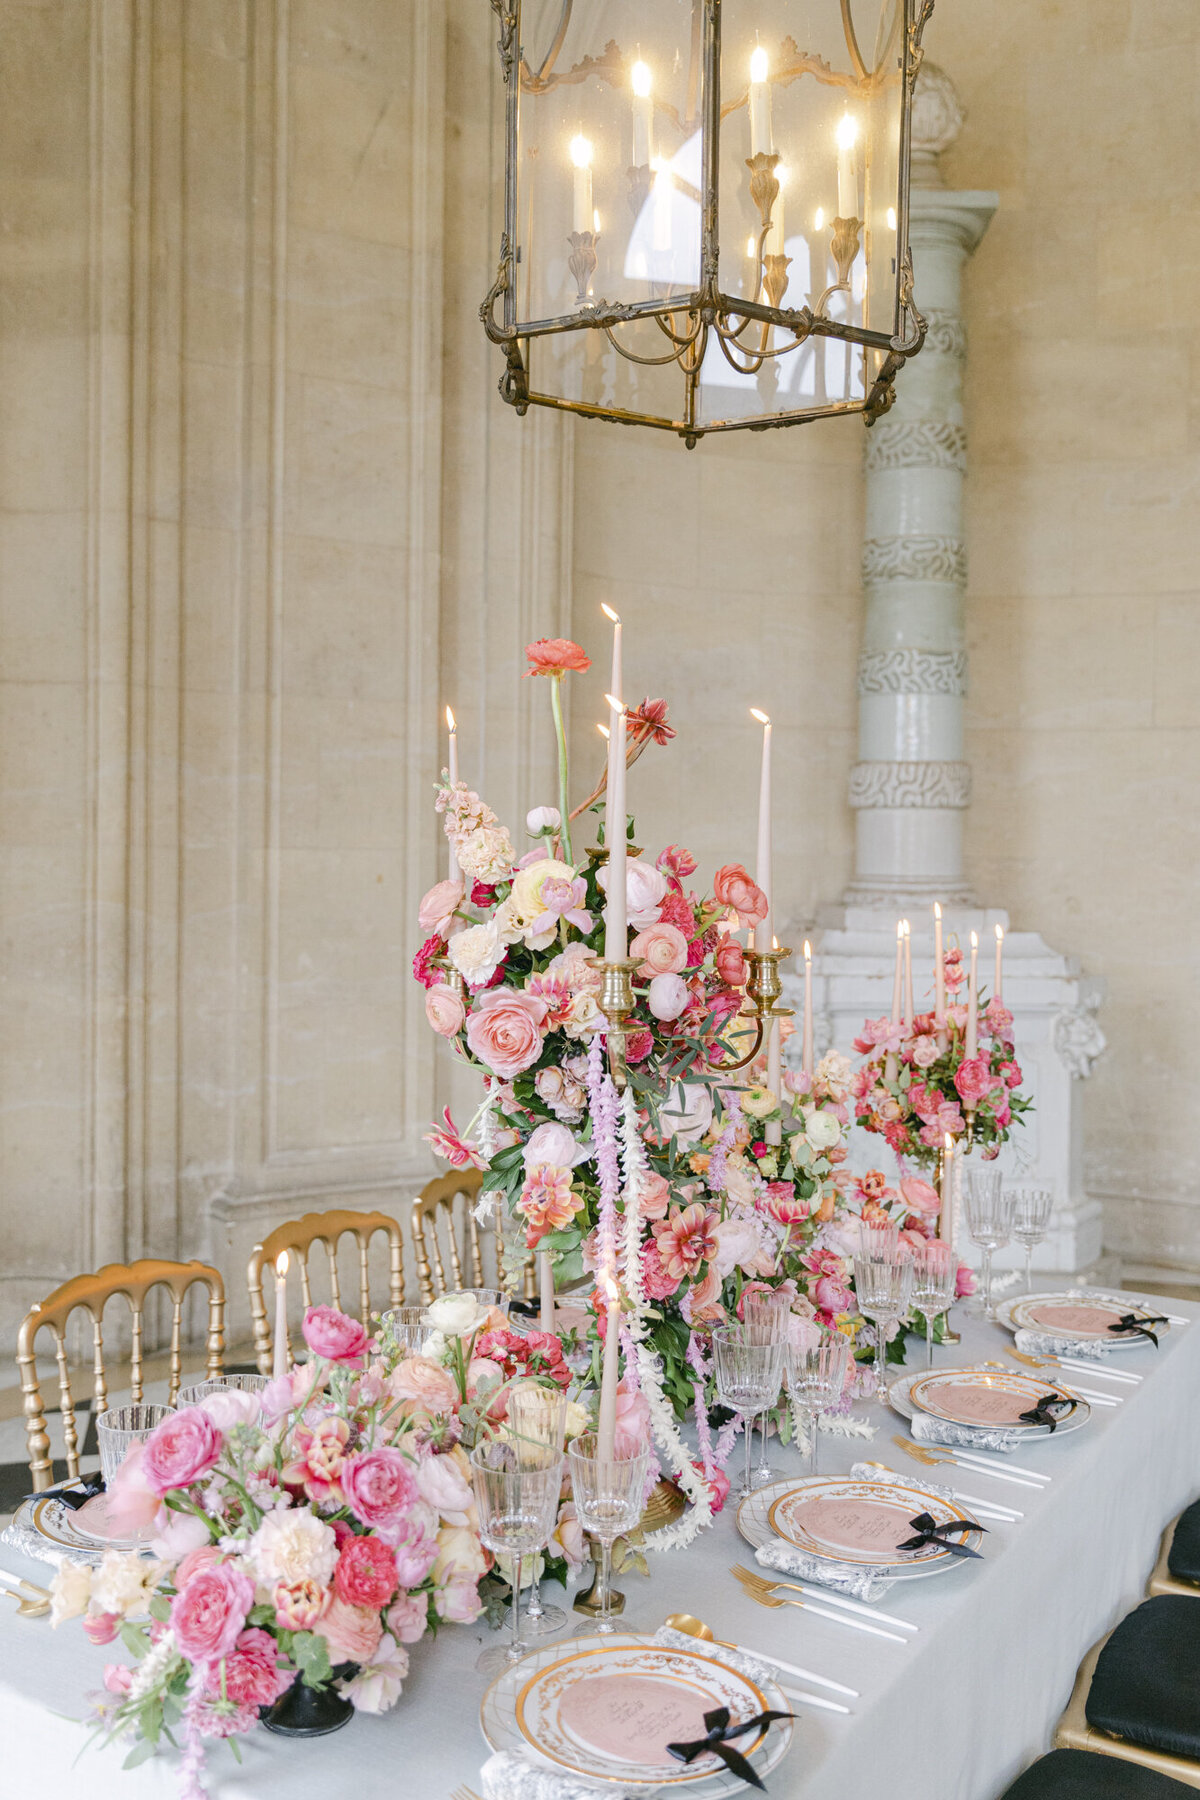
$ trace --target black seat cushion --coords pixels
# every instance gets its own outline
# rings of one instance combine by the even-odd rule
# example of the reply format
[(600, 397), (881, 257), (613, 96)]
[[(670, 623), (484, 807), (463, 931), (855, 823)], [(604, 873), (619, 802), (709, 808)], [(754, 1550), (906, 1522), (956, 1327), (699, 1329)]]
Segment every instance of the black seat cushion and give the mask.
[(1167, 1776), (1120, 1759), (1085, 1751), (1055, 1750), (1024, 1772), (1000, 1800), (1180, 1800), (1195, 1791)]
[(1086, 1703), (1086, 1716), (1090, 1727), (1158, 1751), (1200, 1761), (1200, 1604), (1186, 1596), (1158, 1596), (1145, 1601), (1119, 1624), (1101, 1652)]
[(1191, 1505), (1179, 1518), (1168, 1555), (1168, 1571), (1177, 1580), (1200, 1584), (1200, 1499)]

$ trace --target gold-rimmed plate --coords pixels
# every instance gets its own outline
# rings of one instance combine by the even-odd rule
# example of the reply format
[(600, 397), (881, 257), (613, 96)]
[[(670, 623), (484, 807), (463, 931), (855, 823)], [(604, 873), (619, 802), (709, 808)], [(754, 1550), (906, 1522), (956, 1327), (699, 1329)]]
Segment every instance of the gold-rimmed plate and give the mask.
[[(1013, 1332), (1024, 1329), (1071, 1341), (1093, 1343), (1113, 1350), (1146, 1347), (1151, 1341), (1139, 1332), (1109, 1330), (1129, 1314), (1137, 1319), (1162, 1318), (1158, 1309), (1128, 1297), (1101, 1291), (1086, 1291), (1024, 1295), (1009, 1301), (998, 1309), (998, 1318)], [(1169, 1320), (1149, 1326), (1159, 1339), (1171, 1330)]]
[(939, 1420), (981, 1431), (1012, 1431), (1038, 1438), (1052, 1435), (1050, 1426), (1033, 1423), (1020, 1417), (1024, 1412), (1032, 1412), (1043, 1397), (1053, 1394), (1060, 1403), (1054, 1433), (1079, 1428), (1090, 1416), (1090, 1407), (1067, 1387), (1047, 1378), (991, 1366), (940, 1370), (916, 1376), (907, 1383), (907, 1398), (913, 1410)]
[(111, 1535), (110, 1529), (97, 1518), (89, 1519), (88, 1510), (93, 1501), (78, 1509), (68, 1506), (56, 1491), (51, 1490), (22, 1501), (4, 1538), (36, 1559), (57, 1564), (65, 1558), (98, 1565), (106, 1551), (145, 1551), (145, 1539)]
[[(778, 1481), (745, 1498), (738, 1507), (737, 1522), (741, 1534), (756, 1550), (777, 1537), (822, 1562), (884, 1570), (892, 1578), (907, 1579), (937, 1575), (966, 1562), (941, 1545), (927, 1544), (916, 1550), (901, 1550), (899, 1545), (914, 1535), (912, 1519), (927, 1512), (941, 1525), (969, 1515), (942, 1495), (931, 1492), (918, 1481), (896, 1483), (832, 1476)], [(971, 1549), (981, 1548), (981, 1533), (962, 1533), (961, 1541)]]
[[(745, 1791), (745, 1785), (711, 1755), (685, 1766), (666, 1752), (666, 1743), (704, 1737), (704, 1713), (725, 1706), (735, 1721), (769, 1710), (790, 1710), (782, 1692), (770, 1682), (759, 1686), (709, 1655), (671, 1649), (626, 1633), (539, 1648), (500, 1675), (484, 1695), (480, 1727), (494, 1750), (519, 1750), (546, 1766), (631, 1793), (686, 1789), (690, 1800), (720, 1800)], [(760, 1777), (776, 1766), (790, 1746), (792, 1727), (788, 1720), (737, 1741)]]

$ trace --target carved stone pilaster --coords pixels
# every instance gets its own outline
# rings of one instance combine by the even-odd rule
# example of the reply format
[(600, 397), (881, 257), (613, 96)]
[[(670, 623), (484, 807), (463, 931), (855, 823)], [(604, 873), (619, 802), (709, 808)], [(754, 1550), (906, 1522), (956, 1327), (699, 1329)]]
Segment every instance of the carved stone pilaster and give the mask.
[(937, 761), (888, 761), (859, 761), (850, 774), (849, 803), (852, 809), (909, 808), (965, 809), (969, 805), (971, 782), (969, 765), (965, 762)]
[(888, 469), (927, 467), (966, 472), (967, 437), (964, 425), (946, 421), (914, 420), (890, 417), (870, 431), (867, 442), (866, 467), (869, 474)]
[(1055, 1051), (1071, 1076), (1076, 1079), (1090, 1078), (1094, 1064), (1107, 1048), (1107, 1039), (1095, 1016), (1101, 997), (1095, 993), (1085, 995), (1081, 1004), (1060, 1009), (1053, 1018), (1052, 1040)]
[(866, 585), (898, 580), (943, 581), (965, 586), (967, 575), (966, 546), (960, 539), (947, 536), (902, 535), (888, 538), (869, 538), (863, 543), (862, 576)]
[(960, 316), (956, 312), (929, 307), (925, 312), (928, 328), (923, 350), (965, 361), (967, 354), (967, 338), (966, 329)]
[(876, 694), (924, 693), (960, 696), (966, 693), (968, 659), (965, 651), (935, 651), (910, 648), (864, 652), (859, 660), (857, 690), (860, 696)]

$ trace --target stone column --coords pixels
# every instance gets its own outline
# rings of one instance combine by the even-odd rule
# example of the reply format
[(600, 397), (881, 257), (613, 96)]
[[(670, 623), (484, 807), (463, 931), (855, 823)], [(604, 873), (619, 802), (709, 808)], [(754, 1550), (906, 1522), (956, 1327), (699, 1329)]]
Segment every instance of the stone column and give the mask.
[(963, 636), (963, 606), (967, 573), (962, 504), (967, 451), (961, 398), (966, 344), (961, 314), (962, 267), (983, 237), (999, 201), (991, 192), (948, 192), (942, 184), (937, 155), (957, 137), (963, 114), (947, 77), (926, 64), (914, 106), (914, 184), (909, 217), (918, 303), (929, 324), (923, 352), (902, 372), (895, 407), (868, 435), (866, 533), (863, 551), (866, 621), (859, 671), (859, 760), (851, 774), (850, 804), (856, 811), (856, 870), (845, 900), (854, 905), (941, 900), (943, 904), (969, 901), (962, 860), (963, 814), (970, 796), (970, 771), (963, 757), (963, 710), (967, 673)]

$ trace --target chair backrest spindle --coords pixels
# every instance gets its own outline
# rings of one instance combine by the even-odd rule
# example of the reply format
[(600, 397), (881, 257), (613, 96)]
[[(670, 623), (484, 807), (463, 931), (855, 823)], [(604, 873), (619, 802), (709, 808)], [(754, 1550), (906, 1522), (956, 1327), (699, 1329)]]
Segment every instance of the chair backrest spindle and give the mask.
[(325, 1213), (314, 1213), (278, 1226), (252, 1252), (247, 1273), (257, 1363), (261, 1373), (270, 1374), (273, 1366), (273, 1332), (263, 1288), (263, 1271), (287, 1250), (290, 1269), (299, 1263), (301, 1294), (305, 1310), (314, 1303), (309, 1261), (314, 1244), (322, 1244), (328, 1263), (331, 1304), (343, 1310), (338, 1264), (338, 1248), (343, 1235), (353, 1235), (358, 1248), (359, 1317), (369, 1326), (371, 1311), (369, 1272), (369, 1251), (372, 1238), (382, 1231), (389, 1240), (389, 1305), (400, 1306), (404, 1300), (403, 1245), (399, 1223), (387, 1213), (333, 1210)]

